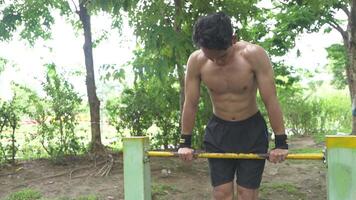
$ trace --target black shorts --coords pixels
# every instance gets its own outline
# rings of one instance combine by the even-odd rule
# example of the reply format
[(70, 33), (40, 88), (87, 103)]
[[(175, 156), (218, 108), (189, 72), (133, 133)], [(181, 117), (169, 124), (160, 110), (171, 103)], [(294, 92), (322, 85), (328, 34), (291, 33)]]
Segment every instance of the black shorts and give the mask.
[[(239, 121), (228, 121), (221, 119), (214, 115), (207, 124), (205, 131), (204, 144), (206, 152), (223, 153), (267, 153), (268, 149), (268, 133), (266, 123), (260, 112), (258, 112), (247, 119)], [(212, 184), (215, 187), (225, 183), (232, 182), (236, 176), (236, 181), (238, 185), (251, 189), (255, 189), (259, 188), (265, 164), (265, 160), (230, 159), (208, 159)]]

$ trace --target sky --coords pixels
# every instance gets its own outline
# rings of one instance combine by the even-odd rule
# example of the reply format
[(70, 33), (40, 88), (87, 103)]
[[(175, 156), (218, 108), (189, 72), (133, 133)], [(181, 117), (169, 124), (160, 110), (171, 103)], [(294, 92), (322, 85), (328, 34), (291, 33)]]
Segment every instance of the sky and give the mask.
[[(9, 62), (5, 70), (0, 76), (0, 97), (7, 99), (11, 97), (10, 81), (14, 81), (32, 87), (36, 90), (40, 90), (41, 86), (40, 84), (44, 79), (44, 69), (43, 65), (54, 62), (58, 67), (58, 70), (65, 74), (76, 71), (85, 72), (84, 56), (83, 49), (84, 39), (81, 33), (77, 33), (73, 30), (72, 26), (61, 17), (57, 17), (56, 22), (53, 27), (52, 36), (53, 39), (48, 41), (38, 41), (33, 48), (23, 40), (16, 38), (13, 41), (5, 43), (5, 42), (0, 43), (0, 56), (7, 59)], [(118, 31), (110, 31), (109, 39), (101, 42), (93, 51), (97, 82), (99, 82), (98, 74), (100, 66), (107, 64), (115, 64), (122, 67), (133, 57), (132, 51), (134, 50), (136, 42), (134, 37), (133, 30), (128, 26), (128, 22), (124, 21), (122, 35), (119, 35)], [(97, 38), (103, 31), (110, 30), (111, 25), (108, 16), (104, 15), (92, 18), (93, 38)], [(70, 77), (69, 80), (82, 95), (86, 93), (85, 76), (79, 77)], [(131, 81), (130, 71), (130, 67), (125, 67), (127, 71), (127, 75), (128, 81)]]
[[(4, 42), (0, 43), (0, 57), (6, 58), (9, 62), (5, 70), (0, 76), (0, 97), (6, 99), (11, 98), (10, 82), (14, 81), (18, 83), (26, 85), (39, 91), (41, 87), (41, 80), (44, 80), (44, 69), (43, 65), (47, 63), (55, 63), (63, 73), (68, 74), (68, 72), (78, 71), (85, 72), (84, 57), (82, 48), (84, 40), (81, 33), (75, 33), (71, 25), (62, 18), (56, 17), (56, 23), (53, 28), (53, 39), (49, 41), (37, 41), (34, 47), (30, 47), (25, 41), (16, 38), (10, 42)], [(327, 34), (320, 33), (304, 34), (299, 37), (296, 42), (296, 47), (283, 57), (286, 64), (311, 70), (318, 69), (324, 69), (327, 62), (327, 54), (325, 48), (334, 43), (342, 43), (341, 36), (337, 31), (333, 30), (331, 33)], [(97, 79), (98, 75), (99, 67), (104, 64), (115, 64), (122, 67), (126, 70), (127, 81), (132, 82), (133, 76), (130, 67), (124, 65), (133, 58), (132, 52), (135, 48), (136, 40), (132, 29), (128, 26), (128, 22), (125, 20), (121, 36), (116, 31), (110, 31), (111, 34), (108, 39), (99, 44), (94, 50), (94, 62)], [(107, 15), (92, 17), (93, 37), (97, 36), (105, 30), (110, 30), (110, 21)], [(86, 92), (85, 80), (85, 76), (77, 77), (67, 76), (77, 91), (84, 96)], [(98, 84), (98, 96), (102, 99), (108, 95), (106, 91)], [(323, 74), (317, 79), (330, 79), (330, 75)], [(117, 81), (115, 88), (120, 91), (122, 87)], [(298, 48), (301, 53), (301, 57), (297, 57)]]

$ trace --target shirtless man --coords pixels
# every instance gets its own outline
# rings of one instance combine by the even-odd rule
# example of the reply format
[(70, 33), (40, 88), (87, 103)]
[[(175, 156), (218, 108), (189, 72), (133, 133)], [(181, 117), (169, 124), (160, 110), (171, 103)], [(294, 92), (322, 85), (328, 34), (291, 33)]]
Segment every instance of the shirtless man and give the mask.
[[(229, 153), (268, 153), (268, 133), (266, 124), (257, 107), (256, 94), (258, 89), (267, 110), (270, 123), (275, 135), (275, 148), (269, 152), (269, 161), (276, 163), (284, 161), (288, 153), (288, 147), (281, 109), (277, 99), (272, 67), (266, 52), (260, 46), (241, 41), (236, 42), (234, 37), (230, 18), (223, 13), (218, 13), (199, 18), (194, 27), (193, 41), (200, 49), (192, 53), (188, 61), (185, 85), (185, 99), (182, 117), (182, 134), (178, 153), (182, 159), (188, 161), (193, 159), (193, 150), (191, 146), (191, 136), (195, 121), (200, 93), (199, 89), (201, 81), (206, 85), (209, 91), (213, 107), (213, 115), (206, 127), (204, 139), (204, 145), (207, 152)], [(213, 188), (213, 195), (216, 200), (230, 200), (234, 198), (234, 186), (233, 181), (236, 175), (238, 200), (256, 200), (266, 160), (209, 159), (210, 174)]]

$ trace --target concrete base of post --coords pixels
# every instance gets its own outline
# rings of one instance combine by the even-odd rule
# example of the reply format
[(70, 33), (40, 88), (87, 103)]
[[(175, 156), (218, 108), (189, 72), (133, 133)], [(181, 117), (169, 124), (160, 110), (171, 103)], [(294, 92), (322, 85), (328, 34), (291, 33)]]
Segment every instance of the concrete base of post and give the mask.
[(327, 158), (327, 182), (328, 200), (356, 200), (356, 136), (332, 136), (326, 136)]
[(151, 181), (150, 168), (148, 156), (146, 153), (149, 147), (149, 137), (131, 137), (129, 138), (124, 138), (123, 140), (124, 150), (123, 148), (124, 166), (124, 190), (125, 200), (151, 200)]

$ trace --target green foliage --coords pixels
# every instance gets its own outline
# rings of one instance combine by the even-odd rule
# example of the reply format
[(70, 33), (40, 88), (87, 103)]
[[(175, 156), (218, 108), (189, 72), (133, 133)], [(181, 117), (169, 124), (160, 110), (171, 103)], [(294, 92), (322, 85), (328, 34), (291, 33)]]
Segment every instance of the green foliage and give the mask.
[(44, 97), (40, 97), (35, 93), (27, 88), (21, 87), (20, 89), (25, 93), (24, 97), (29, 105), (26, 112), (32, 118), (38, 123), (37, 133), (36, 137), (40, 139), (41, 144), (50, 157), (56, 160), (62, 158), (64, 155), (81, 153), (84, 149), (84, 145), (79, 143), (79, 139), (75, 134), (74, 130), (77, 123), (76, 115), (78, 114), (81, 101), (81, 99), (74, 90), (72, 85), (57, 73), (55, 64), (50, 64), (45, 67), (47, 67), (47, 71), (46, 82), (42, 83), (46, 96)]
[(19, 29), (21, 38), (26, 40), (33, 44), (37, 38), (41, 38), (48, 39), (51, 35), (49, 31), (54, 22), (54, 18), (51, 12), (54, 9), (59, 9), (62, 14), (66, 14), (71, 11), (69, 5), (66, 1), (56, 0), (49, 1), (45, 0), (39, 0), (35, 1), (14, 1), (1, 8), (2, 15), (3, 14), (0, 20), (0, 40), (10, 40), (13, 36), (14, 32)]
[[(15, 162), (15, 158), (18, 148), (15, 137), (15, 133), (19, 126), (20, 118), (23, 113), (24, 108), (20, 101), (20, 97), (15, 94), (13, 98), (8, 102), (4, 102), (0, 101), (0, 158), (0, 163), (3, 161), (8, 161), (14, 164)], [(7, 132), (4, 130), (9, 130)]]
[[(60, 16), (65, 16), (70, 21), (71, 21), (74, 27), (80, 27), (78, 19), (76, 15), (76, 10), (72, 10), (71, 7), (78, 9), (78, 5), (79, 1), (53, 0), (50, 1), (46, 0), (27, 0), (23, 1), (10, 1), (6, 4), (1, 4), (0, 11), (2, 14), (0, 18), (0, 40), (8, 41), (12, 39), (15, 32), (19, 30), (21, 38), (27, 40), (32, 46), (38, 38), (49, 39), (51, 36), (51, 29), (54, 22), (54, 11), (59, 11)], [(84, 0), (86, 8), (89, 10), (90, 14), (96, 14), (100, 12), (104, 12), (110, 14), (113, 20), (112, 24), (112, 28), (116, 28), (120, 30), (122, 25), (121, 10), (127, 10), (136, 4), (136, 1), (128, 0), (119, 1), (113, 0), (94, 0), (88, 1)], [(98, 40), (104, 39), (100, 35)]]
[(92, 1), (87, 1), (87, 5), (90, 10), (95, 11), (103, 11), (112, 14), (119, 14), (121, 10), (121, 9), (126, 10), (130, 9), (132, 7), (136, 5), (137, 0), (119, 0), (121, 1), (115, 0), (90, 0)]
[[(153, 140), (156, 141), (152, 144), (157, 147), (162, 147), (162, 146), (166, 149), (169, 145), (173, 145), (173, 147), (177, 147), (179, 142), (180, 130), (179, 128), (180, 124), (179, 99), (179, 90), (177, 85), (174, 85), (174, 80), (165, 81), (161, 84), (157, 84), (158, 81), (152, 81), (149, 90), (150, 95), (154, 104), (153, 111), (153, 122), (161, 131), (153, 135)], [(162, 85), (166, 83), (168, 85)]]
[(112, 125), (117, 129), (118, 133), (123, 134), (125, 129), (129, 129), (131, 135), (136, 136), (141, 136), (146, 134), (148, 128), (152, 125), (151, 114), (151, 106), (154, 102), (150, 101), (143, 85), (140, 85), (133, 89), (126, 89), (124, 90), (120, 99), (115, 99), (109, 100), (106, 106), (107, 111), (109, 115), (109, 120)]
[[(148, 128), (154, 125), (158, 128), (156, 132), (152, 134), (152, 147), (157, 148), (162, 148), (177, 147), (179, 141), (180, 129), (179, 95), (178, 86), (173, 84), (174, 80), (171, 80), (171, 84), (165, 85), (157, 79), (154, 81), (139, 82), (131, 89), (125, 89), (119, 98), (110, 99), (107, 103), (106, 109), (109, 115), (109, 122), (116, 127), (117, 131), (122, 134), (128, 129), (131, 135), (147, 135)], [(212, 113), (212, 108), (206, 87), (202, 87), (201, 98), (199, 109), (196, 121), (196, 127), (194, 130), (193, 146), (197, 148), (201, 148), (205, 126)]]
[[(131, 11), (130, 23), (134, 26), (136, 34), (143, 48), (137, 50), (135, 60), (133, 64), (136, 76), (142, 77), (144, 71), (146, 78), (153, 75), (164, 76), (168, 74), (176, 72), (174, 77), (179, 81), (183, 78), (182, 76), (184, 69), (180, 67), (186, 63), (187, 59), (194, 49), (191, 39), (193, 26), (198, 17), (212, 12), (223, 11), (233, 18), (235, 29), (239, 29), (238, 33), (241, 39), (261, 44), (263, 37), (269, 32), (264, 22), (266, 23), (268, 10), (261, 9), (256, 6), (257, 0), (248, 0), (220, 1), (212, 0), (208, 2), (204, 1), (192, 1), (188, 2), (182, 1), (178, 1), (172, 2), (159, 0), (151, 1), (142, 0), (135, 9)], [(158, 13), (153, 16), (152, 13)]]
[(334, 44), (326, 48), (328, 55), (327, 57), (329, 61), (328, 66), (328, 67), (332, 73), (334, 78), (333, 77), (332, 84), (338, 89), (344, 89), (347, 84), (346, 67), (348, 63), (347, 52), (343, 44)]
[(37, 200), (41, 199), (42, 196), (41, 193), (38, 192), (30, 189), (25, 189), (11, 194), (10, 196), (5, 199), (7, 200)]
[(275, 76), (275, 84), (279, 87), (288, 90), (288, 88), (292, 88), (297, 84), (298, 84), (300, 80), (300, 76), (299, 74), (293, 67), (285, 65), (283, 62), (274, 62), (272, 64)]
[[(310, 135), (318, 142), (323, 142), (326, 134), (335, 134), (339, 132), (347, 133), (351, 131), (350, 121), (351, 123), (351, 114), (349, 97), (340, 91), (334, 94), (328, 94), (321, 91), (321, 96), (317, 96), (315, 91), (311, 91), (307, 96), (308, 90), (302, 88), (296, 84), (290, 87), (278, 87), (278, 97), (284, 117), (285, 126), (288, 133), (296, 136), (303, 135)], [(264, 117), (268, 121), (267, 112), (261, 99), (259, 96), (258, 101), (259, 107)], [(272, 132), (271, 128), (269, 132)], [(315, 89), (321, 88), (319, 87)]]
[(104, 81), (117, 80), (121, 82), (122, 84), (125, 80), (125, 72), (123, 68), (120, 68), (118, 69), (117, 65), (113, 64), (105, 64), (101, 66), (100, 65), (100, 70), (101, 70), (105, 73), (99, 78)]
[[(214, 12), (223, 11), (232, 17), (233, 25), (239, 38), (248, 41), (262, 45), (268, 52), (275, 44), (268, 43), (266, 39), (271, 27), (267, 26), (267, 22), (272, 14), (269, 10), (257, 7), (258, 0), (248, 0), (220, 1), (216, 0), (204, 1), (169, 1), (157, 0), (151, 1), (143, 0), (130, 10), (130, 22), (133, 26), (140, 45), (138, 47), (135, 52), (135, 58), (132, 63), (135, 75), (136, 82), (144, 81), (149, 84), (153, 81), (160, 79), (160, 89), (157, 85), (157, 90), (161, 91), (161, 96), (166, 93), (171, 96), (174, 95), (177, 100), (181, 97), (179, 92), (183, 92), (184, 71), (185, 64), (189, 56), (195, 49), (191, 40), (194, 22), (201, 16)], [(212, 112), (210, 100), (206, 88), (201, 88), (201, 97), (194, 131), (193, 145), (198, 148), (202, 147), (202, 142), (205, 126)], [(291, 72), (291, 68), (285, 66), (281, 63), (277, 63), (275, 70), (280, 79), (277, 80), (278, 84), (290, 85), (297, 81), (297, 78), (290, 76)], [(172, 84), (178, 85), (178, 92), (174, 93), (170, 93), (165, 87)], [(174, 108), (179, 109), (178, 105), (185, 100), (181, 98), (177, 105), (169, 108)], [(172, 134), (171, 138), (178, 137), (179, 129)], [(179, 113), (179, 110), (173, 110), (174, 113)], [(172, 140), (177, 142), (178, 138)], [(171, 128), (178, 126), (172, 125)], [(158, 124), (160, 120), (154, 123)]]
[(9, 107), (7, 102), (0, 102), (0, 133), (2, 133), (3, 129), (7, 127), (9, 123), (8, 120), (9, 122), (8, 109)]
[[(75, 0), (71, 1), (63, 0), (27, 0), (23, 1), (10, 1), (6, 3), (0, 4), (0, 41), (8, 41), (13, 38), (13, 33), (20, 32), (20, 38), (27, 40), (32, 46), (38, 38), (47, 39), (51, 38), (51, 27), (54, 23), (54, 11), (59, 11), (61, 16), (65, 16), (68, 22), (70, 20), (75, 28), (81, 27), (84, 31), (84, 35), (86, 39), (84, 51), (85, 55), (87, 74), (87, 85), (89, 102), (99, 103), (96, 97), (95, 83), (94, 79), (92, 59), (92, 47), (97, 45), (101, 41), (106, 39), (107, 35), (105, 31), (93, 42), (90, 28), (91, 26), (90, 16), (99, 12), (106, 12), (112, 15), (113, 20), (112, 24), (112, 28), (121, 28), (122, 20), (120, 13), (122, 9), (126, 10), (135, 5), (136, 1), (126, 0), (119, 1), (113, 0)], [(46, 138), (42, 137), (42, 142), (43, 146), (50, 155), (56, 157), (65, 153), (73, 153), (79, 146), (73, 136), (67, 137), (67, 134), (74, 131), (73, 122), (62, 110), (52, 107), (54, 114), (54, 119), (49, 119), (51, 127), (46, 125), (41, 126), (43, 130), (38, 131), (42, 134), (47, 132)], [(97, 116), (96, 119), (91, 119), (96, 123), (93, 127), (92, 144), (101, 144), (100, 127), (98, 123), (100, 120), (99, 111), (94, 104), (89, 104), (91, 113), (95, 113), (91, 116)], [(55, 126), (59, 127), (60, 138), (56, 141), (52, 133), (58, 131), (52, 128)], [(51, 86), (45, 87), (47, 93), (52, 91)], [(91, 149), (95, 151), (102, 146), (98, 145)], [(44, 124), (46, 123), (41, 117), (41, 123)], [(67, 124), (65, 122), (72, 121)], [(39, 106), (40, 111), (42, 106)], [(60, 102), (53, 102), (57, 104)], [(63, 116), (59, 118), (56, 117)]]
[(275, 20), (274, 27), (270, 30), (273, 36), (266, 39), (266, 45), (272, 48), (268, 51), (274, 55), (283, 55), (291, 48), (295, 46), (295, 40), (298, 35), (305, 32), (318, 32), (324, 25), (328, 25), (328, 27), (335, 27), (342, 24), (344, 22), (336, 19), (335, 14), (340, 10), (348, 7), (348, 1), (330, 0), (318, 0), (308, 1), (292, 0), (290, 1), (282, 0), (273, 1), (275, 6), (273, 14), (270, 16)]
[[(259, 44), (265, 48), (272, 55), (282, 55), (294, 46), (296, 35), (305, 32), (318, 31), (324, 24), (339, 23), (333, 16), (334, 12), (348, 5), (346, 1), (327, 0), (305, 1), (274, 1), (276, 9), (270, 10), (257, 7), (258, 0), (242, 0), (222, 1), (218, 0), (202, 1), (197, 0), (189, 1), (181, 1), (145, 0), (137, 1), (93, 0), (84, 2), (91, 15), (101, 12), (106, 12), (113, 16), (113, 28), (122, 27), (121, 9), (129, 11), (130, 24), (134, 26), (139, 45), (135, 52), (135, 58), (132, 63), (135, 75), (135, 84), (133, 88), (128, 88), (124, 90), (121, 97), (109, 100), (106, 107), (112, 125), (114, 125), (120, 134), (125, 134), (125, 130), (129, 130), (132, 135), (145, 135), (150, 127), (155, 124), (159, 130), (152, 135), (155, 147), (161, 147), (176, 146), (180, 132), (179, 123), (179, 104), (185, 99), (180, 99), (180, 94), (183, 90), (184, 69), (187, 58), (194, 49), (191, 39), (193, 25), (199, 16), (218, 11), (223, 11), (232, 17), (236, 33), (240, 39)], [(48, 65), (48, 71), (47, 82), (43, 85), (46, 93), (46, 97), (40, 97), (30, 91), (27, 96), (31, 103), (26, 111), (40, 124), (38, 134), (43, 146), (52, 157), (76, 152), (81, 148), (74, 133), (75, 115), (79, 99), (69, 84), (61, 79), (56, 72), (53, 65)], [(299, 81), (299, 77), (293, 75), (293, 69), (281, 63), (274, 63), (276, 82), (280, 89), (281, 103), (286, 116), (287, 126), (297, 134), (312, 134), (326, 131), (347, 128), (344, 122), (348, 120), (341, 117), (344, 103), (338, 107), (339, 111), (334, 110), (333, 103), (340, 103), (339, 100), (327, 100), (303, 97), (301, 89), (295, 88), (294, 84)], [(20, 36), (32, 43), (38, 38), (50, 38), (50, 27), (55, 22), (51, 10), (60, 10), (60, 14), (69, 17), (74, 13), (70, 8), (71, 1), (55, 0), (48, 2), (44, 0), (37, 1), (15, 1), (1, 7), (0, 40), (10, 40), (16, 30), (20, 30)], [(212, 113), (210, 99), (206, 88), (201, 87), (201, 95), (194, 133), (193, 146), (201, 147), (205, 124)], [(122, 80), (124, 76), (123, 70), (111, 65), (105, 65), (103, 69), (111, 69), (109, 73), (115, 80)], [(337, 66), (342, 60), (336, 50), (330, 49)], [(101, 41), (106, 39), (107, 35), (105, 32), (94, 40), (94, 46)], [(334, 118), (328, 114), (333, 113), (336, 117), (329, 122), (325, 118)]]
[(344, 132), (350, 131), (350, 124), (351, 118), (350, 103), (347, 96), (338, 96), (340, 95), (318, 97), (308, 96), (306, 97), (302, 95), (300, 91), (296, 90), (297, 91), (282, 91), (280, 95), (279, 95), (285, 119), (286, 126), (294, 135), (313, 135), (313, 136), (329, 134), (334, 134), (337, 132)]
[(3, 145), (2, 139), (3, 141), (4, 139), (9, 137), (3, 133), (4, 129), (8, 127), (9, 125), (9, 107), (7, 102), (0, 102), (0, 142), (0, 163), (7, 160), (7, 146)]
[(0, 57), (0, 75), (2, 71), (3, 72), (5, 70), (5, 66), (7, 61), (6, 59)]
[(124, 134), (124, 131), (128, 129), (131, 135), (146, 135), (148, 129), (154, 124), (159, 128), (158, 132), (153, 134), (153, 146), (159, 147), (163, 146), (166, 148), (171, 144), (176, 147), (180, 133), (179, 128), (179, 109), (178, 88), (174, 84), (165, 84), (168, 82), (162, 82), (158, 79), (142, 82), (142, 81), (135, 84), (133, 88), (129, 88), (125, 89), (119, 98), (114, 98), (109, 100), (106, 105), (106, 109), (109, 115), (109, 122), (116, 128), (119, 133)]

